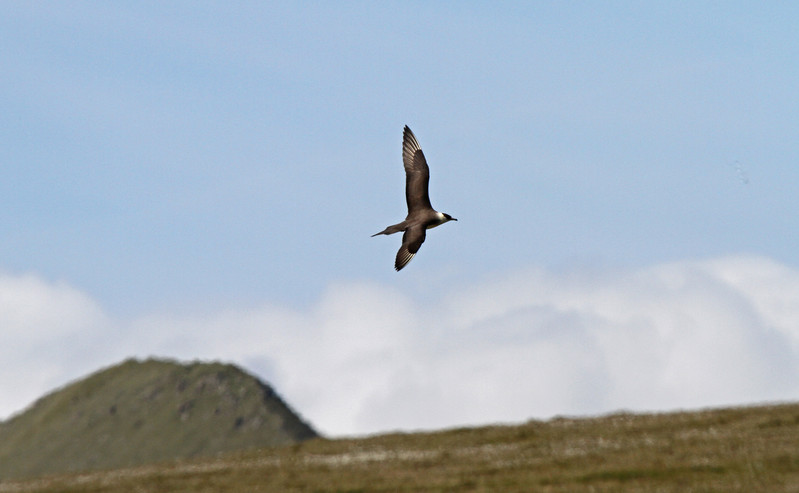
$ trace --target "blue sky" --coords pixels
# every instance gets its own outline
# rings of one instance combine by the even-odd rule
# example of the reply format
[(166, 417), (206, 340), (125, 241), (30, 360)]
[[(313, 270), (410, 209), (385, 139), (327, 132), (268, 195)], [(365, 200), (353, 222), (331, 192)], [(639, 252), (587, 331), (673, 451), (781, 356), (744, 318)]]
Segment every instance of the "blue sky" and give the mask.
[[(757, 313), (745, 334), (780, 332), (790, 348), (799, 340), (785, 311), (799, 310), (791, 282), (798, 270), (796, 192), (799, 181), (799, 42), (794, 33), (799, 7), (779, 2), (661, 2), (498, 3), (494, 2), (189, 2), (45, 3), (17, 2), (0, 5), (0, 285), (9, 289), (0, 306), (21, 373), (36, 365), (42, 373), (24, 394), (8, 383), (0, 412), (13, 413), (42, 392), (127, 355), (233, 360), (272, 382), (302, 412), (332, 434), (519, 419), (534, 415), (601, 412), (625, 406), (644, 409), (797, 398), (799, 387), (781, 387), (763, 395), (732, 391), (719, 397), (637, 400), (607, 392), (599, 396), (578, 394), (543, 409), (523, 402), (449, 420), (444, 394), (458, 370), (480, 372), (470, 364), (489, 353), (470, 354), (500, 337), (480, 329), (485, 312), (466, 322), (449, 305), (479, 292), (489, 299), (507, 296), (507, 286), (524, 282), (525, 303), (564, 311), (563, 299), (544, 302), (539, 289), (584, 296), (578, 305), (624, 326), (627, 314), (596, 306), (585, 289), (620, 291), (632, 304), (625, 279), (647, 278), (652, 292), (673, 275), (687, 288), (717, 301), (721, 283), (730, 305), (714, 304), (692, 316), (700, 329), (742, 302)], [(356, 392), (365, 409), (397, 409), (380, 401), (384, 387), (396, 381), (442, 405), (437, 420), (394, 418), (375, 421), (347, 414), (353, 402), (315, 402), (314, 373), (302, 373), (303, 348), (325, 339), (342, 357), (317, 370), (346, 377), (354, 339), (365, 341), (361, 372), (386, 375)], [(430, 164), (432, 205), (460, 219), (431, 231), (417, 257), (399, 274), (391, 268), (401, 237), (368, 237), (405, 217), (401, 132), (405, 123), (415, 131)], [(540, 314), (519, 315), (513, 302), (502, 312), (523, 328), (503, 331), (499, 360), (524, 340), (530, 356), (519, 354), (518, 375), (547, 342), (537, 338)], [(577, 331), (573, 342), (556, 343), (579, 389), (585, 383), (576, 356), (601, 336)], [(339, 327), (324, 315), (360, 325), (349, 338), (311, 326)], [(282, 323), (301, 331), (307, 339), (275, 346)], [(397, 376), (437, 371), (421, 389)], [(720, 376), (739, 355), (733, 350), (706, 374)], [(649, 386), (668, 381), (666, 363), (653, 369)], [(500, 388), (507, 374), (486, 372), (486, 389)], [(564, 334), (586, 323), (555, 316)], [(780, 303), (753, 289), (782, 286)], [(226, 352), (219, 338), (225, 334), (242, 344)], [(442, 323), (441, 344), (423, 330)], [(758, 351), (771, 357), (778, 344), (770, 339)], [(400, 359), (389, 369), (375, 370), (391, 354)], [(668, 327), (640, 344), (662, 343)], [(785, 356), (783, 372), (795, 372), (792, 354)], [(544, 385), (531, 401), (554, 393)], [(357, 311), (371, 301), (375, 313)], [(708, 342), (725, 336), (709, 331)]]

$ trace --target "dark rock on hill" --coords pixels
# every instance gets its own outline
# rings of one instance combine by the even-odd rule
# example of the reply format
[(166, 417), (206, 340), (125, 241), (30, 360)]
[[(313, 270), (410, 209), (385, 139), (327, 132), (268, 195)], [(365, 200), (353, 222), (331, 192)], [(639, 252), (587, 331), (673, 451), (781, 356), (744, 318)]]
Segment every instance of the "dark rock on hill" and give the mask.
[(217, 363), (180, 364), (176, 362), (150, 359), (146, 361), (128, 360), (116, 366), (102, 370), (41, 398), (24, 412), (0, 424), (0, 480), (44, 475), (65, 472), (126, 467), (180, 458), (211, 456), (223, 452), (296, 443), (317, 436), (316, 432), (296, 415), (272, 388), (235, 366)]

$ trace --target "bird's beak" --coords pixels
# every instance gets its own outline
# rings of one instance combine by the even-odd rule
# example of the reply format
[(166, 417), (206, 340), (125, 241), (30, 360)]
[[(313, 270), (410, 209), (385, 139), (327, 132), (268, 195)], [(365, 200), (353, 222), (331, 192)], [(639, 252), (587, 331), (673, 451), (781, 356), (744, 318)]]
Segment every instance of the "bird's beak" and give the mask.
[(455, 218), (451, 218), (451, 220), (457, 221), (457, 219)]

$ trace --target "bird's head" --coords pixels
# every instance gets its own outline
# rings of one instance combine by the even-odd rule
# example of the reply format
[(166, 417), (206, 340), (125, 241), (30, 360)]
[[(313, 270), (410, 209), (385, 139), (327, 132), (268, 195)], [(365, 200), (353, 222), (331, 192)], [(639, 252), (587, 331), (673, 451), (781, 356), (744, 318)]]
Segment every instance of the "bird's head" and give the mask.
[(457, 219), (453, 217), (446, 213), (443, 213), (444, 221), (444, 222), (453, 221), (457, 221)]

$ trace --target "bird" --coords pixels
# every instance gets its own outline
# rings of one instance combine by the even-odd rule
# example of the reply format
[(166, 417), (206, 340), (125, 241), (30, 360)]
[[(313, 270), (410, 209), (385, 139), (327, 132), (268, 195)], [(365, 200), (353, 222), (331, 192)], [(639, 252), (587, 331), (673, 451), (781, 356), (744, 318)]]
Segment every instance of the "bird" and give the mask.
[(387, 227), (382, 231), (371, 236), (388, 235), (403, 231), (402, 244), (396, 256), (394, 270), (399, 271), (406, 266), (415, 255), (426, 238), (426, 230), (457, 219), (446, 213), (439, 212), (433, 209), (428, 193), (429, 175), (429, 168), (422, 150), (415, 136), (406, 124), (403, 133), (402, 155), (406, 177), (406, 198), (408, 213), (404, 221)]

